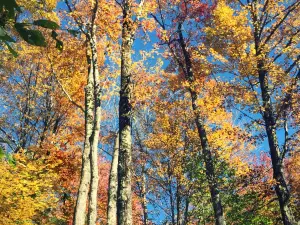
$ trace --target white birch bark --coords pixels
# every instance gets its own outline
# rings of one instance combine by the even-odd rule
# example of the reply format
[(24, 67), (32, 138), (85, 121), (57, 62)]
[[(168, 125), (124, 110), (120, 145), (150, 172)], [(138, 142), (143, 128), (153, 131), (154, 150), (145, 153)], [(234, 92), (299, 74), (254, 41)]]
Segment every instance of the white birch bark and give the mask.
[(95, 28), (94, 26), (90, 42), (93, 70), (93, 95), (95, 104), (94, 105), (94, 113), (93, 130), (92, 135), (90, 140), (91, 142), (90, 147), (91, 145), (90, 156), (91, 180), (90, 185), (89, 202), (88, 221), (88, 225), (95, 225), (97, 218), (97, 203), (98, 183), (99, 179), (98, 168), (98, 147), (100, 130), (101, 114), (101, 91), (99, 74), (97, 58), (97, 42), (95, 34)]
[(118, 169), (119, 146), (119, 136), (117, 133), (115, 141), (114, 149), (111, 166), (109, 180), (108, 200), (107, 217), (107, 225), (116, 225), (117, 221), (117, 195), (118, 179), (117, 175)]
[(86, 208), (88, 196), (91, 175), (90, 170), (90, 151), (91, 147), (90, 142), (90, 138), (93, 132), (93, 111), (94, 107), (93, 90), (93, 66), (89, 55), (87, 52), (87, 59), (89, 66), (88, 81), (87, 85), (85, 89), (85, 135), (84, 148), (82, 158), (82, 165), (79, 189), (74, 213), (73, 222), (74, 225), (84, 225), (86, 220)]

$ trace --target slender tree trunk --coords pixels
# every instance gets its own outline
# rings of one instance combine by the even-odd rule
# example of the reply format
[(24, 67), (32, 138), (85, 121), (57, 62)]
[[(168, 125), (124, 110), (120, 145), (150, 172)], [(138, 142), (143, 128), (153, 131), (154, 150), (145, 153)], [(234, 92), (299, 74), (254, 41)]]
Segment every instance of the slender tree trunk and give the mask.
[(281, 155), (279, 147), (278, 142), (276, 131), (276, 123), (274, 113), (272, 106), (269, 92), (267, 72), (263, 60), (259, 60), (257, 64), (262, 99), (264, 112), (263, 113), (263, 118), (265, 123), (265, 127), (267, 135), (271, 158), (273, 170), (273, 177), (276, 181), (275, 189), (279, 202), (282, 219), (284, 225), (293, 225), (297, 224), (295, 220), (289, 205), (290, 192), (287, 185), (284, 175), (283, 170), (283, 159), (284, 155)]
[(94, 25), (90, 41), (91, 52), (93, 69), (93, 86), (94, 108), (94, 112), (93, 131), (90, 139), (91, 145), (90, 156), (91, 178), (90, 186), (89, 201), (88, 221), (88, 225), (95, 225), (97, 218), (97, 204), (98, 182), (99, 178), (98, 169), (98, 146), (100, 129), (101, 113), (101, 92), (100, 81), (97, 58), (97, 42), (95, 34), (96, 29)]
[(169, 186), (168, 188), (170, 204), (171, 215), (171, 219), (172, 225), (176, 225), (175, 214), (176, 216), (175, 209), (175, 205), (173, 196), (172, 183), (172, 174), (170, 170), (170, 162), (168, 162), (168, 171), (167, 169), (168, 175), (168, 179), (167, 181)]
[(109, 180), (108, 200), (107, 217), (107, 225), (116, 225), (117, 221), (117, 197), (118, 179), (117, 175), (118, 171), (118, 167), (119, 147), (119, 135), (117, 134), (116, 136), (114, 148), (114, 152), (113, 154), (111, 166)]
[[(202, 118), (201, 120), (200, 115), (196, 115), (196, 123), (201, 142), (201, 143), (204, 159), (206, 171), (206, 177), (208, 181), (211, 197), (211, 199), (214, 211), (215, 219), (215, 224), (218, 225), (225, 225), (225, 219), (223, 213), (223, 208), (221, 202), (221, 200), (218, 188), (217, 179), (215, 173), (212, 156), (212, 154), (209, 147), (206, 132), (203, 123)], [(193, 107), (195, 111), (199, 111), (198, 106), (196, 106), (196, 99), (194, 95), (194, 99), (192, 102)]]
[(177, 180), (176, 195), (176, 206), (177, 210), (176, 208), (177, 214), (177, 225), (180, 225), (181, 223), (181, 208), (180, 210), (181, 202), (180, 189), (180, 185)]
[(74, 213), (73, 222), (74, 225), (84, 225), (86, 220), (86, 208), (89, 190), (91, 173), (90, 175), (90, 151), (91, 147), (90, 138), (93, 132), (93, 114), (94, 108), (93, 85), (93, 67), (91, 59), (89, 54), (87, 52), (87, 59), (89, 67), (88, 77), (88, 81), (85, 90), (85, 136), (84, 147), (82, 157), (82, 167), (81, 171), (80, 184), (76, 204)]
[(141, 201), (143, 212), (143, 224), (146, 225), (148, 224), (148, 218), (147, 201), (147, 193), (146, 188), (147, 190), (147, 185), (146, 172), (147, 174), (146, 164), (147, 160), (146, 159), (147, 149), (143, 150), (143, 147), (142, 142), (140, 138), (139, 133), (140, 132), (136, 131), (137, 138), (139, 147), (140, 147), (140, 152), (142, 153), (140, 157), (142, 161), (141, 167), (141, 175), (140, 190), (139, 194), (140, 194)]
[(169, 191), (170, 200), (171, 212), (171, 217), (172, 225), (176, 225), (175, 220), (175, 209), (173, 195), (171, 184), (171, 181), (169, 184), (170, 186), (168, 191)]
[[(99, 175), (98, 174), (98, 146), (100, 129), (101, 113), (101, 92), (100, 81), (97, 58), (97, 50), (96, 27), (95, 22), (99, 5), (97, 0), (93, 1), (92, 19), (90, 23), (86, 24), (87, 32), (85, 33), (87, 46), (87, 61), (89, 69), (87, 84), (85, 90), (85, 136), (84, 149), (82, 159), (82, 166), (79, 191), (74, 212), (73, 225), (84, 225), (86, 221), (86, 208), (88, 196), (89, 194), (88, 223), (90, 225), (95, 225), (97, 218), (97, 195)], [(82, 31), (85, 25), (76, 20), (79, 27)], [(73, 12), (67, 0), (65, 0), (67, 6), (71, 12)]]
[(182, 225), (187, 225), (188, 223), (188, 214), (189, 210), (188, 212), (189, 208), (189, 197), (187, 196), (185, 200), (185, 207), (184, 216), (183, 220)]
[(121, 87), (120, 91), (119, 114), (119, 139), (120, 143), (119, 152), (118, 175), (118, 188), (117, 209), (118, 225), (132, 225), (132, 209), (131, 176), (131, 164), (132, 158), (131, 147), (132, 143), (131, 136), (131, 114), (132, 108), (130, 103), (131, 95), (131, 53), (133, 41), (134, 32), (132, 24), (131, 15), (131, 1), (125, 0), (123, 4), (123, 14), (122, 37), (121, 60)]
[[(197, 104), (197, 100), (198, 96), (191, 86), (189, 89), (192, 101), (192, 108), (196, 117), (195, 120), (199, 136), (203, 153), (206, 171), (206, 177), (208, 181), (211, 197), (212, 204), (214, 209), (215, 223), (217, 225), (226, 225), (225, 219), (223, 213), (223, 209), (217, 183), (211, 150), (208, 142), (207, 135), (204, 124), (204, 122), (201, 117), (201, 113), (200, 109)], [(185, 66), (183, 66), (184, 71), (186, 79), (192, 86), (194, 81), (194, 75), (192, 69), (192, 64), (190, 56), (186, 48), (181, 28), (181, 23), (178, 27), (179, 37), (179, 43), (181, 47), (184, 56)]]
[[(261, 31), (263, 30), (257, 9), (257, 1), (253, 1), (251, 9), (251, 16), (253, 24), (255, 24), (254, 29), (253, 35), (255, 46), (257, 62), (257, 72), (258, 72), (263, 108), (263, 117), (265, 124), (265, 129), (267, 134), (272, 164), (273, 172), (273, 177), (276, 181), (275, 189), (277, 197), (279, 202), (283, 225), (293, 225), (298, 224), (295, 219), (289, 204), (290, 193), (284, 176), (283, 167), (284, 151), (281, 155), (276, 132), (276, 121), (271, 101), (270, 90), (268, 80), (268, 70), (266, 66), (267, 64), (265, 59), (264, 46), (262, 39), (261, 41), (262, 36)], [(291, 12), (290, 10), (286, 16)]]
[[(182, 225), (187, 225), (189, 221), (189, 211), (190, 199), (189, 197), (191, 193), (190, 194), (190, 190), (186, 190), (187, 192), (185, 194), (185, 200), (184, 198), (185, 202), (184, 212), (183, 214)], [(191, 179), (191, 176), (189, 172), (187, 175), (188, 179)]]
[(148, 213), (147, 206), (146, 189), (146, 178), (145, 165), (143, 165), (142, 168), (142, 173), (141, 190), (142, 205), (143, 211), (143, 221), (144, 225), (147, 225), (148, 223)]

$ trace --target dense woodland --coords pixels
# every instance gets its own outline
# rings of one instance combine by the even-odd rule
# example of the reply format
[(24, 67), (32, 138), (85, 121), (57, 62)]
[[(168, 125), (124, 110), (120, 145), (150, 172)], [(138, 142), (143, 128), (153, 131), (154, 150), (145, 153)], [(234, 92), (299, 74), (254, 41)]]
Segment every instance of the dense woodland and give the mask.
[(295, 225), (300, 223), (300, 18), (300, 1), (295, 0), (51, 0), (0, 0), (0, 225), (162, 225)]

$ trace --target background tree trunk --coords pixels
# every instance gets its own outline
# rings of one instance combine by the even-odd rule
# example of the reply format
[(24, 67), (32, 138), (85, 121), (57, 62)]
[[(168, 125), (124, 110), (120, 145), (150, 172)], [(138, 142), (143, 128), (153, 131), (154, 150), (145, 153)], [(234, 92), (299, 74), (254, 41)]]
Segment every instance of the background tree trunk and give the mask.
[[(208, 181), (215, 218), (215, 225), (226, 225), (225, 219), (223, 213), (223, 208), (222, 206), (218, 188), (217, 180), (213, 163), (212, 155), (208, 141), (206, 132), (203, 121), (200, 114), (200, 109), (197, 104), (197, 99), (198, 97), (196, 92), (191, 87), (189, 90), (191, 96), (192, 102), (192, 107), (196, 117), (195, 120), (200, 140), (205, 163), (206, 173), (206, 177)], [(192, 85), (194, 81), (194, 75), (192, 69), (192, 64), (189, 53), (187, 52), (181, 28), (181, 23), (178, 26), (179, 39), (179, 43), (181, 47), (184, 57), (185, 66), (182, 66), (185, 73), (186, 79)]]
[(148, 216), (147, 203), (146, 192), (147, 194), (146, 189), (146, 173), (145, 166), (143, 163), (142, 168), (142, 172), (141, 189), (141, 197), (143, 212), (143, 221), (144, 225), (147, 225), (148, 221)]
[(115, 141), (114, 149), (111, 166), (109, 178), (109, 182), (108, 199), (107, 218), (107, 225), (116, 225), (117, 221), (117, 197), (118, 179), (117, 175), (118, 171), (118, 167), (119, 147), (119, 136), (117, 133)]
[(263, 114), (263, 118), (265, 122), (265, 127), (267, 135), (271, 158), (273, 170), (273, 176), (276, 181), (275, 189), (279, 202), (282, 219), (284, 225), (293, 225), (297, 224), (295, 220), (291, 209), (289, 205), (290, 192), (287, 185), (284, 175), (283, 170), (283, 161), (284, 155), (281, 155), (279, 147), (278, 142), (276, 131), (276, 123), (274, 114), (273, 109), (271, 103), (271, 99), (268, 90), (269, 89), (268, 85), (268, 81), (267, 72), (264, 65), (263, 61), (259, 61), (257, 65), (258, 70), (261, 93), (263, 104), (264, 111)]

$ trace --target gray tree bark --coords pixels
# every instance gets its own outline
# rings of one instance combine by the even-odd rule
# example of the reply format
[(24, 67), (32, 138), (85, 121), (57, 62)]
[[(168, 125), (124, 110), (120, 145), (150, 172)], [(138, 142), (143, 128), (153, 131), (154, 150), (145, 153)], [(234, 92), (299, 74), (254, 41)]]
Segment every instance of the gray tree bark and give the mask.
[(75, 225), (84, 225), (86, 220), (86, 209), (89, 190), (91, 174), (90, 171), (91, 167), (90, 166), (90, 153), (91, 147), (90, 138), (93, 132), (93, 111), (94, 107), (93, 88), (93, 67), (90, 55), (87, 52), (87, 59), (89, 67), (88, 76), (88, 80), (87, 84), (85, 88), (85, 136), (84, 147), (82, 157), (82, 167), (81, 171), (80, 184), (75, 208), (74, 212), (73, 223)]
[(89, 225), (95, 225), (97, 218), (97, 204), (98, 182), (99, 178), (98, 169), (98, 146), (100, 130), (101, 112), (101, 92), (99, 72), (98, 66), (97, 49), (97, 42), (95, 33), (96, 28), (94, 24), (92, 35), (90, 39), (91, 54), (92, 58), (93, 72), (93, 86), (94, 110), (94, 114), (93, 129), (90, 141), (91, 141), (90, 159), (91, 175), (90, 189), (89, 198), (88, 224)]
[[(99, 4), (98, 0), (94, 0), (93, 5), (92, 14), (90, 23), (84, 25), (79, 20), (75, 20), (80, 29), (86, 35), (87, 51), (88, 75), (87, 84), (85, 90), (85, 137), (83, 154), (82, 159), (82, 166), (80, 182), (73, 220), (73, 225), (84, 225), (86, 221), (86, 207), (89, 194), (88, 213), (88, 225), (95, 225), (97, 218), (97, 196), (99, 175), (98, 174), (98, 146), (100, 129), (101, 113), (101, 92), (99, 72), (97, 58), (97, 50), (96, 27), (95, 21), (97, 16), (98, 8)], [(74, 12), (69, 2), (65, 0), (65, 2), (70, 12)]]
[(114, 149), (111, 166), (109, 180), (108, 200), (107, 217), (107, 225), (116, 225), (117, 223), (117, 198), (118, 178), (118, 167), (119, 147), (119, 136), (117, 133), (115, 141)]
[(263, 114), (263, 118), (265, 122), (265, 127), (267, 135), (271, 158), (273, 170), (273, 177), (276, 181), (275, 189), (279, 202), (282, 219), (284, 225), (295, 225), (297, 224), (294, 217), (289, 205), (290, 192), (287, 185), (284, 175), (283, 168), (283, 156), (281, 156), (276, 132), (276, 126), (275, 118), (273, 110), (271, 103), (271, 99), (268, 90), (268, 79), (266, 75), (267, 73), (263, 68), (262, 63), (258, 63), (259, 73), (259, 78), (264, 110)]
[(132, 159), (131, 146), (132, 142), (131, 137), (131, 116), (132, 108), (130, 103), (131, 95), (131, 63), (131, 53), (133, 42), (134, 33), (133, 22), (131, 19), (131, 1), (125, 0), (123, 4), (123, 15), (122, 36), (121, 59), (121, 87), (120, 91), (119, 114), (119, 137), (120, 145), (119, 149), (118, 178), (118, 188), (117, 207), (117, 211), (118, 225), (132, 225), (132, 204), (131, 181), (131, 163)]
[[(265, 44), (262, 40), (262, 36), (260, 32), (262, 31), (264, 27), (260, 27), (259, 16), (257, 11), (251, 8), (252, 18), (253, 23), (259, 26), (254, 26), (254, 30), (253, 35), (255, 46), (257, 62), (256, 65), (260, 87), (263, 110), (263, 119), (265, 123), (265, 128), (268, 140), (272, 164), (273, 172), (273, 178), (276, 180), (275, 191), (278, 198), (281, 213), (282, 221), (284, 225), (294, 225), (298, 224), (295, 219), (291, 209), (289, 201), (290, 197), (290, 191), (287, 184), (284, 174), (283, 169), (283, 162), (285, 155), (285, 149), (281, 153), (279, 145), (276, 130), (276, 118), (272, 104), (271, 99), (269, 83), (269, 72), (267, 66), (267, 62), (263, 52), (263, 49)], [(294, 10), (297, 6), (295, 2), (291, 8), (286, 11), (285, 17), (286, 19), (290, 12)], [(268, 34), (270, 35), (266, 38), (270, 40), (273, 34)], [(253, 3), (255, 5), (258, 3), (254, 0)], [(279, 24), (276, 29), (279, 29)], [(299, 5), (299, 1), (297, 4)]]
[[(211, 199), (214, 211), (215, 223), (217, 225), (226, 225), (225, 219), (223, 213), (223, 209), (219, 192), (218, 185), (213, 162), (212, 153), (208, 142), (207, 135), (204, 124), (204, 122), (201, 116), (201, 111), (197, 103), (197, 99), (198, 97), (196, 92), (192, 88), (188, 88), (190, 93), (192, 102), (192, 108), (196, 117), (195, 120), (199, 136), (205, 163), (206, 173), (206, 177), (208, 181), (211, 197)], [(186, 80), (192, 85), (194, 81), (194, 75), (192, 69), (192, 64), (190, 56), (186, 48), (185, 42), (183, 36), (181, 27), (181, 23), (179, 23), (178, 28), (179, 38), (179, 42), (184, 58), (184, 65), (180, 65), (184, 71)]]
[(147, 198), (146, 194), (147, 196), (146, 187), (146, 174), (145, 165), (142, 165), (142, 173), (141, 190), (141, 197), (143, 212), (143, 221), (144, 225), (147, 225), (148, 223), (148, 217), (147, 202)]

